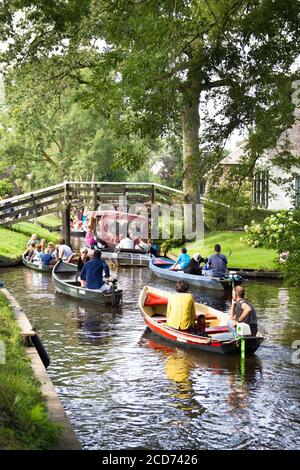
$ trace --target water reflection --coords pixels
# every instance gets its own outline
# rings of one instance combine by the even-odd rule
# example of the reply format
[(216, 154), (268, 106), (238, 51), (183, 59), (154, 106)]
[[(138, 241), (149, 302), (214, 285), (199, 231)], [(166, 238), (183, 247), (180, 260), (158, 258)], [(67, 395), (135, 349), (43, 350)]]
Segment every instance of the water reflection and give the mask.
[(140, 340), (140, 345), (157, 351), (165, 358), (164, 371), (167, 377), (172, 383), (172, 389), (171, 397), (179, 400), (174, 401), (174, 406), (184, 411), (193, 412), (197, 409), (197, 413), (201, 414), (205, 412), (206, 408), (200, 404), (195, 398), (196, 393), (193, 387), (193, 382), (192, 373), (195, 368), (197, 371), (197, 376), (201, 378), (201, 374), (209, 368), (212, 374), (226, 376), (228, 380), (228, 390), (227, 401), (229, 405), (229, 411), (232, 415), (241, 408), (247, 408), (248, 404), (249, 391), (253, 387), (257, 389), (262, 378), (262, 363), (258, 356), (247, 358), (247, 364), (238, 357), (227, 357), (220, 355), (214, 355), (187, 349), (186, 350), (170, 346), (162, 339), (153, 334), (149, 329), (146, 329)]

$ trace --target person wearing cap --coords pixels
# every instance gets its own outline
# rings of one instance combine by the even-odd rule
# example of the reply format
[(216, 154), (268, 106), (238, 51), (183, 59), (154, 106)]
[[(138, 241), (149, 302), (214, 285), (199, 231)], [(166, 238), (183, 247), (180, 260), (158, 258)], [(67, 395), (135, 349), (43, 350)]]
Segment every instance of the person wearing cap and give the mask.
[(200, 275), (202, 275), (202, 269), (200, 265), (202, 262), (205, 263), (207, 262), (207, 258), (205, 259), (202, 257), (200, 253), (195, 253), (191, 259), (189, 263), (185, 269), (183, 270), (185, 274)]

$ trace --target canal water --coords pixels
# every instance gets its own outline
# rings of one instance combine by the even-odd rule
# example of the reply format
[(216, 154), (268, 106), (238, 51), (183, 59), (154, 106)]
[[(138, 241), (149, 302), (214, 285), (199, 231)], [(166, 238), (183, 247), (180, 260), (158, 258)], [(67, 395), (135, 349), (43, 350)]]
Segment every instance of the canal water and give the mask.
[[(300, 352), (296, 348), (300, 343), (300, 290), (283, 288), (279, 282), (250, 282), (246, 284), (247, 296), (256, 305), (261, 329), (267, 339), (254, 356), (246, 359), (245, 369), (241, 368), (239, 357), (229, 357), (175, 348), (160, 340), (146, 329), (138, 309), (138, 294), (141, 287), (148, 284), (170, 290), (175, 286), (171, 283), (157, 278), (146, 268), (119, 269), (116, 273), (124, 292), (123, 304), (119, 311), (79, 302), (55, 293), (50, 276), (22, 267), (0, 271), (0, 275), (6, 286), (16, 298), (39, 333), (51, 357), (51, 364), (48, 371), (84, 449), (159, 449), (163, 450), (186, 449), (297, 449), (300, 443)], [(230, 300), (222, 295), (196, 290), (196, 299), (229, 313)]]

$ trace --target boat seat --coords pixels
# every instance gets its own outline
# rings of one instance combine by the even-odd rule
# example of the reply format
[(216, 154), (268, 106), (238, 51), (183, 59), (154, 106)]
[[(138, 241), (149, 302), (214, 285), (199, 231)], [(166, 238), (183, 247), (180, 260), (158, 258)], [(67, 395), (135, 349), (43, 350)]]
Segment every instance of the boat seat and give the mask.
[(160, 323), (165, 322), (167, 321), (165, 320), (167, 320), (165, 316), (157, 316), (155, 315), (151, 318), (154, 318), (155, 321)]
[(229, 331), (227, 326), (225, 325), (223, 326), (215, 326), (206, 328), (205, 331), (209, 334), (226, 333)]

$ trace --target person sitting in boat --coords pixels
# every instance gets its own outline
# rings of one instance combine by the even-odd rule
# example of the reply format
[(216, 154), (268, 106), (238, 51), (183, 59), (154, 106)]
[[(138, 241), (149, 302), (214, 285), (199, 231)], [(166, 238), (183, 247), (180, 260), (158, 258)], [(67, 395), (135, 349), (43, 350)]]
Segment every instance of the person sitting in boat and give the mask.
[(188, 282), (184, 281), (177, 281), (175, 286), (176, 292), (169, 297), (167, 309), (167, 326), (171, 327), (178, 330), (187, 331), (192, 328), (195, 328), (196, 316), (196, 312), (194, 299), (191, 293), (188, 293), (189, 286)]
[(182, 248), (181, 251), (181, 253), (176, 262), (170, 269), (173, 270), (183, 270), (189, 265), (190, 261), (190, 256), (187, 252), (187, 250), (186, 248)]
[(219, 277), (225, 274), (228, 262), (226, 256), (221, 253), (221, 248), (220, 244), (216, 244), (214, 250), (215, 248), (215, 254), (210, 256), (208, 259), (207, 263), (208, 271), (205, 273), (215, 277)]
[(202, 257), (200, 253), (195, 253), (189, 263), (185, 269), (183, 270), (185, 274), (200, 275), (202, 275), (202, 269), (200, 265), (203, 261), (205, 263), (207, 262), (207, 258), (205, 259)]
[(105, 261), (101, 259), (101, 250), (94, 250), (94, 259), (91, 260), (85, 263), (80, 273), (81, 286), (89, 289), (98, 290), (102, 292), (110, 290), (110, 286), (103, 280), (103, 270), (105, 274), (105, 278), (109, 279), (110, 275), (109, 268)]
[[(47, 247), (45, 250), (42, 258), (43, 264), (47, 264), (52, 265), (56, 264), (57, 260), (55, 253), (55, 245), (51, 242), (50, 241), (47, 245)], [(47, 256), (44, 256), (45, 255)]]
[(160, 249), (159, 245), (152, 240), (148, 240), (148, 243), (150, 247), (150, 251), (149, 249), (150, 254), (154, 256), (155, 257), (159, 256)]
[(77, 268), (79, 273), (80, 273), (85, 263), (89, 261), (91, 259), (88, 254), (88, 248), (86, 247), (82, 247), (80, 250), (80, 254), (79, 258), (77, 257), (79, 256), (74, 253), (73, 253), (67, 262), (70, 263), (78, 258), (77, 263)]
[(232, 295), (232, 301), (230, 315), (230, 320), (233, 322), (232, 325), (235, 329), (237, 323), (247, 323), (250, 328), (252, 336), (256, 336), (257, 332), (257, 316), (256, 311), (254, 307), (250, 301), (244, 298), (245, 294), (245, 289), (241, 286), (237, 286), (233, 288)]
[(130, 237), (128, 233), (127, 234), (126, 238), (121, 235), (120, 236), (120, 240), (118, 244), (116, 246), (115, 251), (119, 251), (121, 249), (130, 249), (130, 250), (134, 249), (134, 244), (133, 240)]
[(33, 244), (37, 244), (37, 236), (36, 234), (32, 234), (30, 239), (29, 240), (27, 244), (27, 248), (28, 248)]
[(46, 247), (46, 242), (47, 244), (46, 239), (41, 239), (40, 244), (43, 252), (45, 251)]
[(147, 253), (149, 252), (150, 248), (149, 244), (145, 242), (142, 238), (139, 238), (135, 246), (135, 249), (138, 250), (142, 250), (146, 252)]
[(26, 252), (25, 256), (28, 261), (31, 261), (32, 257), (33, 257), (36, 250), (36, 243), (31, 243), (28, 248), (27, 252)]
[(43, 253), (42, 248), (40, 244), (38, 244), (31, 259), (31, 261), (35, 263), (42, 264), (42, 257)]
[(72, 249), (68, 246), (63, 238), (62, 237), (59, 241), (58, 252), (58, 257), (66, 261), (68, 260), (68, 259), (72, 254)]
[(208, 335), (205, 330), (206, 328), (206, 318), (204, 314), (199, 314), (197, 318), (196, 323), (195, 333), (200, 336), (204, 336), (207, 337)]
[(90, 227), (87, 231), (85, 238), (85, 245), (86, 245), (92, 249), (101, 249), (106, 247), (107, 246), (105, 242), (106, 241), (101, 240), (99, 241), (95, 238), (93, 230)]

